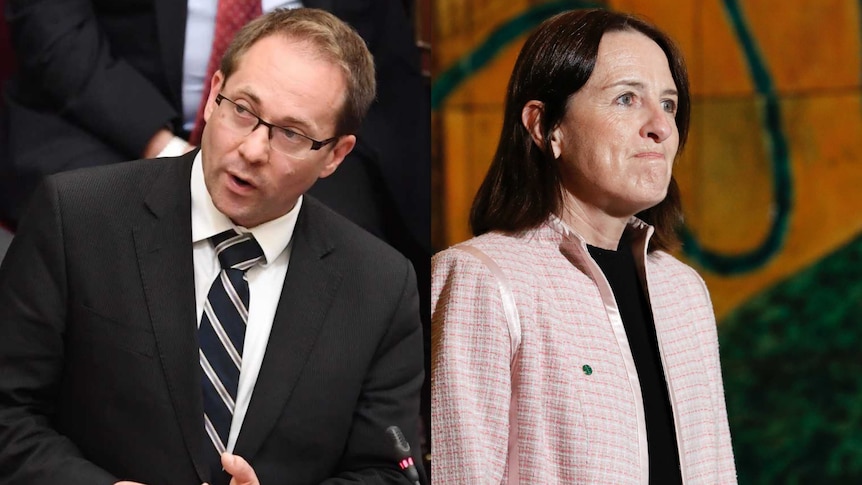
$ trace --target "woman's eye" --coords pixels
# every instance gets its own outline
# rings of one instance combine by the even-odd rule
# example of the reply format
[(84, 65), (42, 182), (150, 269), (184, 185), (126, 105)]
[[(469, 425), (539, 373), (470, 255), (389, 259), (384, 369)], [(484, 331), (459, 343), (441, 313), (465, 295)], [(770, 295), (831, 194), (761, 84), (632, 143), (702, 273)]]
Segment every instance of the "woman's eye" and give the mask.
[(676, 103), (672, 100), (666, 100), (662, 101), (662, 106), (665, 111), (669, 113), (675, 114), (677, 106), (676, 107)]
[(626, 93), (628, 94), (624, 94), (618, 98), (617, 97), (617, 102), (622, 105), (628, 106), (632, 105), (634, 101), (634, 96), (630, 93)]

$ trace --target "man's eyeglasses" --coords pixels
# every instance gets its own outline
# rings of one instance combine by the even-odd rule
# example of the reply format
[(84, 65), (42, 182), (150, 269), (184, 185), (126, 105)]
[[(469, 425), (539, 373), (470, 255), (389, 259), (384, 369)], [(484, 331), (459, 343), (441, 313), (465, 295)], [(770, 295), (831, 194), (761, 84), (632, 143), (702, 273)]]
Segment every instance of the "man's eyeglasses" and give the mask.
[(339, 138), (335, 136), (322, 141), (317, 140), (283, 127), (277, 126), (262, 119), (246, 107), (218, 93), (216, 99), (217, 105), (222, 106), (222, 101), (226, 101), (230, 104), (223, 110), (225, 123), (232, 130), (245, 136), (249, 135), (262, 125), (268, 128), (268, 136), (271, 148), (283, 154), (299, 159), (305, 159), (310, 151), (316, 151)]

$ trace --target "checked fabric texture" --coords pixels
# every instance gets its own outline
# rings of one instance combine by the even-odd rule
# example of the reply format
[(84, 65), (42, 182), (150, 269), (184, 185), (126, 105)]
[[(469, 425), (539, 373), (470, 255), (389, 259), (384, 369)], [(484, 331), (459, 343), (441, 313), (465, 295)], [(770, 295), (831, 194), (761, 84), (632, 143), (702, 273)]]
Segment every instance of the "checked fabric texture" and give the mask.
[(214, 453), (207, 453), (214, 479), (226, 473), (221, 472), (220, 456), (226, 449), (235, 404), (242, 361), (243, 346), (248, 316), (249, 300), (249, 288), (245, 276), (247, 270), (263, 259), (262, 250), (251, 234), (240, 234), (231, 229), (210, 238), (222, 268), (212, 285), (207, 296), (198, 332), (200, 348), (205, 431)]

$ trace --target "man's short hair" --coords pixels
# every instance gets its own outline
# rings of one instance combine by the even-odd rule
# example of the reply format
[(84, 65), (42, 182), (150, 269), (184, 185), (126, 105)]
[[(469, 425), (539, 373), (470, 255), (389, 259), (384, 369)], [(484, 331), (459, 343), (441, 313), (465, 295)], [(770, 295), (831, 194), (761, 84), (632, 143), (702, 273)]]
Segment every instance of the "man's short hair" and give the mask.
[(307, 43), (325, 60), (340, 66), (347, 82), (347, 90), (341, 110), (337, 117), (336, 135), (352, 134), (356, 132), (376, 95), (375, 71), (373, 58), (364, 41), (354, 29), (333, 15), (323, 10), (308, 8), (293, 9), (277, 9), (255, 19), (241, 29), (227, 48), (220, 65), (225, 82), (236, 69), (242, 57), (257, 41), (272, 35), (280, 35), (288, 39)]

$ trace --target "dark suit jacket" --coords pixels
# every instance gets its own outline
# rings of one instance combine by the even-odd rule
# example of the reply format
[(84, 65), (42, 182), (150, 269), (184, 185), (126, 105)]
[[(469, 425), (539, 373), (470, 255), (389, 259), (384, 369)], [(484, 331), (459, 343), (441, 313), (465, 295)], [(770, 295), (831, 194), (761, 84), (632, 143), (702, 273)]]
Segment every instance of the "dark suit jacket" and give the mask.
[[(70, 169), (121, 162), (138, 158), (155, 131), (169, 124), (175, 133), (182, 133), (182, 105), (181, 92), (187, 1), (177, 0), (6, 0), (13, 42), (19, 62), (18, 77), (7, 87), (8, 153), (3, 170), (7, 200), (0, 199), (0, 214), (16, 224), (24, 204), (41, 176)], [(430, 99), (423, 83), (411, 23), (398, 0), (304, 0), (304, 6), (328, 10), (358, 30), (374, 55), (378, 76), (378, 96), (359, 134), (359, 143), (337, 173), (311, 189), (325, 203), (363, 227), (398, 246), (402, 231), (430, 257)]]
[[(6, 484), (57, 485), (99, 485), (125, 478), (149, 484), (198, 484), (209, 479), (201, 458), (205, 446), (193, 283), (189, 180), (193, 153), (177, 159), (147, 160), (64, 173), (50, 178), (39, 189), (0, 269), (0, 482)], [(416, 446), (415, 426), (422, 380), (422, 340), (414, 273), (406, 258), (307, 196), (298, 219), (289, 266), (262, 367), (235, 450), (251, 462), (263, 484), (320, 483), (407, 483), (396, 466), (397, 457), (384, 429), (398, 424)]]

